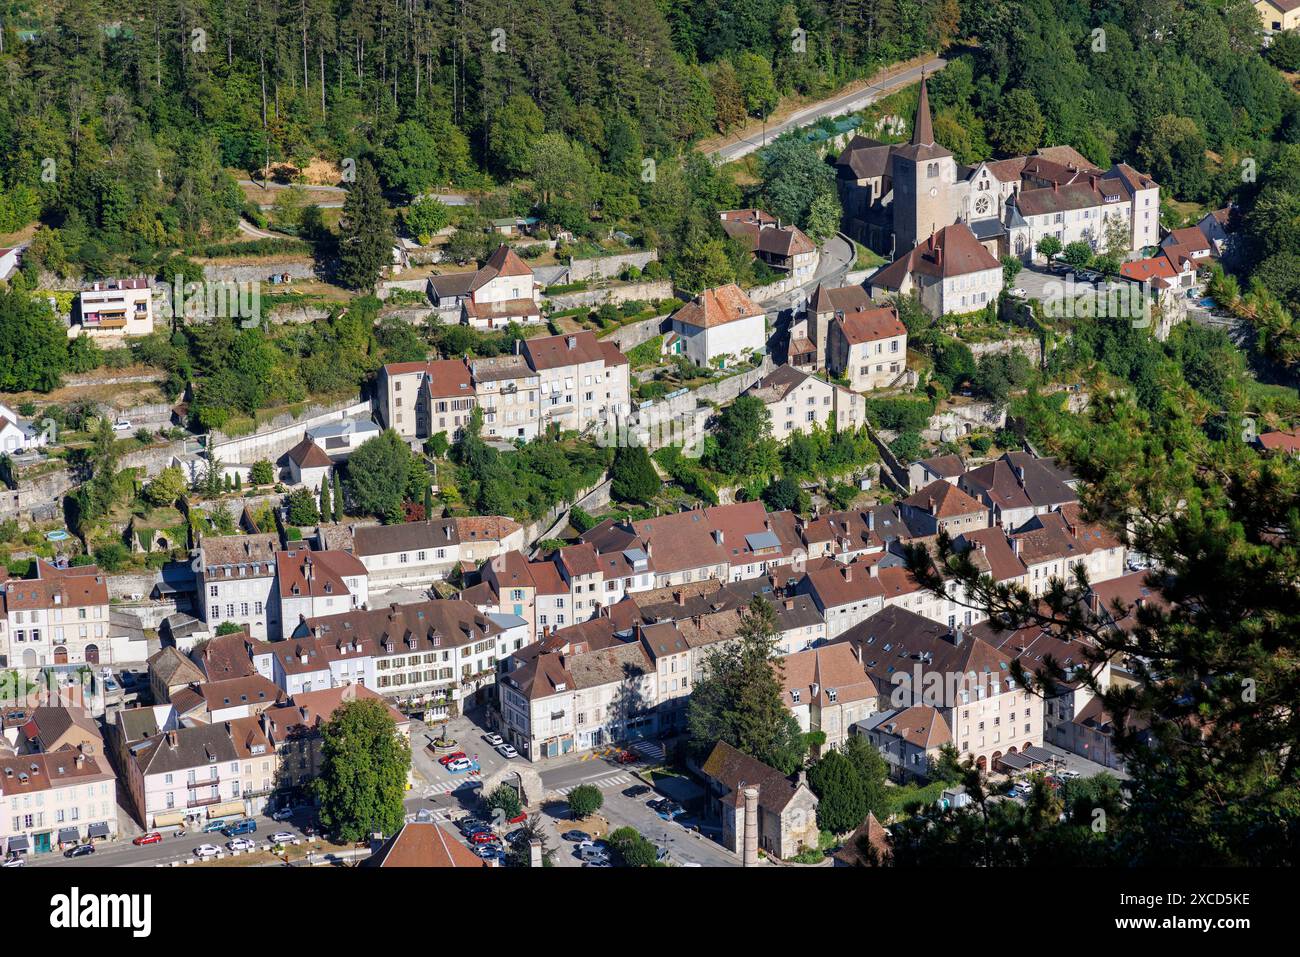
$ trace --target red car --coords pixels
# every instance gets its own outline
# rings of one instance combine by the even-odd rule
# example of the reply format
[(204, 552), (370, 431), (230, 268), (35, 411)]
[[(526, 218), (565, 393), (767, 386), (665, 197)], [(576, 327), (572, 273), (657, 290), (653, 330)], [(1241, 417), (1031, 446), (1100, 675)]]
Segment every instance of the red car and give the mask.
[(439, 763), (445, 766), (450, 762), (468, 756), (463, 752), (457, 751), (439, 758)]
[(157, 832), (153, 832), (138, 836), (133, 841), (133, 845), (142, 846), (161, 842), (163, 838), (161, 834)]
[(634, 763), (637, 759), (636, 755), (629, 751), (621, 751), (616, 755), (614, 759), (616, 762), (621, 764)]
[(499, 839), (490, 831), (479, 831), (470, 835), (470, 839), (472, 843), (480, 845), (496, 842)]

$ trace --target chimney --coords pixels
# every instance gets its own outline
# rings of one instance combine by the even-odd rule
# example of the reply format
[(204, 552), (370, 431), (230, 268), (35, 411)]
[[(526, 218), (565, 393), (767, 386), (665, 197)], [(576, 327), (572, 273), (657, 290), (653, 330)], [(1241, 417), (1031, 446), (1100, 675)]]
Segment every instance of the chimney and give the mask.
[(683, 591), (679, 589), (673, 592), (673, 601), (679, 606), (684, 606), (685, 602)]
[(167, 732), (167, 742), (169, 747), (175, 749), (178, 745), (178, 733), (175, 729)]
[(878, 578), (879, 568), (879, 562), (869, 565), (869, 576), (872, 578)]
[(76, 768), (80, 770), (83, 768), (85, 761), (85, 756), (79, 750), (74, 759)]
[(744, 805), (743, 834), (743, 849), (742, 866), (753, 867), (758, 865), (758, 788), (749, 785), (742, 790)]

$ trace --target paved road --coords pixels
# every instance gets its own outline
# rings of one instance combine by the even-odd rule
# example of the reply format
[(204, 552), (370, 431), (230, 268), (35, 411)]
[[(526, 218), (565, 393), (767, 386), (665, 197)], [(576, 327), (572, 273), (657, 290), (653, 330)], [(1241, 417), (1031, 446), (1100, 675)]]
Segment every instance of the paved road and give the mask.
[(933, 73), (943, 68), (948, 62), (939, 56), (924, 63), (899, 72), (879, 74), (868, 86), (824, 100), (796, 112), (783, 122), (773, 125), (757, 137), (741, 138), (710, 153), (725, 162), (741, 158), (761, 148), (768, 142), (787, 131), (811, 125), (825, 117), (834, 117), (854, 112), (882, 97), (919, 81), (923, 73)]
[(823, 245), (817, 269), (811, 279), (800, 286), (759, 303), (769, 315), (777, 315), (787, 310), (798, 311), (803, 308), (820, 283), (825, 282), (830, 288), (844, 284), (846, 275), (856, 260), (856, 251), (854, 245), (840, 234), (836, 234)]

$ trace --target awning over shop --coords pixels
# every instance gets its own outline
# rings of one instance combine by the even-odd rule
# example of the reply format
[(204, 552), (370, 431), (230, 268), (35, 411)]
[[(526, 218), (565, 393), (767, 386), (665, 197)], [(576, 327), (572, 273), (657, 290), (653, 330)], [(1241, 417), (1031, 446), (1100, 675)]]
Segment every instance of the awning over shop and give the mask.
[(106, 838), (110, 836), (110, 829), (108, 824), (103, 822), (89, 824), (87, 835), (90, 838)]
[(154, 820), (154, 828), (161, 828), (179, 826), (185, 822), (185, 815), (183, 811), (174, 811), (155, 815)]
[(28, 852), (30, 849), (30, 843), (27, 835), (16, 835), (9, 838), (7, 849), (9, 853)]
[(1036, 762), (1022, 754), (1016, 753), (1010, 753), (1001, 756), (998, 760), (1005, 767), (1018, 771), (1025, 770), (1033, 766)]
[(210, 806), (207, 811), (209, 819), (213, 819), (234, 816), (243, 816), (245, 812), (244, 804), (242, 800), (234, 800)]
[(1023, 749), (1023, 753), (1037, 762), (1049, 764), (1057, 760), (1057, 756), (1045, 749), (1040, 747), (1031, 745)]
[(67, 827), (58, 829), (58, 843), (62, 844), (69, 843), (77, 843), (80, 839), (80, 833), (78, 827)]

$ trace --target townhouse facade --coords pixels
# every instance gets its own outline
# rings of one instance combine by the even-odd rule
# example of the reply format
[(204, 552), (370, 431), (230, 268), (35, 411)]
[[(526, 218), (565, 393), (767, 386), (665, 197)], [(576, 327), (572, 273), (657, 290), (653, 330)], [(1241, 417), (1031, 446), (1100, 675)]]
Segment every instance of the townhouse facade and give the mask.
[(38, 558), (28, 578), (6, 580), (0, 586), (0, 666), (19, 670), (30, 677), (43, 668), (107, 664), (112, 661), (108, 588), (104, 573), (94, 565), (60, 568)]
[(722, 368), (734, 365), (748, 355), (761, 355), (766, 352), (766, 314), (735, 283), (707, 289), (670, 316), (671, 330), (664, 338), (664, 349), (671, 355), (683, 355), (698, 367), (716, 366)]
[(763, 402), (769, 413), (773, 438), (784, 440), (795, 434), (811, 434), (817, 427), (834, 431), (860, 428), (866, 421), (865, 398), (854, 391), (826, 381), (788, 364), (783, 364), (751, 387), (747, 393)]
[(378, 419), (413, 447), (441, 432), (453, 441), (469, 422), (473, 408), (483, 408), (482, 436), (529, 441), (552, 426), (564, 431), (582, 431), (609, 418), (627, 415), (630, 411), (629, 362), (613, 343), (597, 340), (593, 332), (582, 332), (530, 339), (518, 344), (518, 354), (488, 359), (442, 360), (388, 364), (380, 370), (377, 386)]
[(89, 755), (76, 747), (48, 753), (0, 756), (0, 857), (43, 854), (90, 839), (114, 839), (118, 833), (117, 806), (117, 780), (103, 754)]

